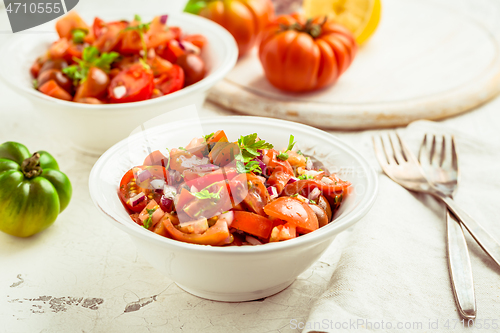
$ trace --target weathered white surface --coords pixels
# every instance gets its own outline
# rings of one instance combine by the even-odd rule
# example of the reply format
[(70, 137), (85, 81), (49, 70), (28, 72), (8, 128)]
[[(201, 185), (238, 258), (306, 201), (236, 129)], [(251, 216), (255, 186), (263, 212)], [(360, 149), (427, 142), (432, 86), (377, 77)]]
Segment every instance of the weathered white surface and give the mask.
[(325, 128), (349, 129), (376, 128), (407, 124), (416, 119), (441, 119), (467, 111), (488, 100), (500, 91), (500, 60), (499, 23), (485, 21), (487, 15), (500, 15), (500, 4), (490, 1), (477, 1), (476, 9), (484, 13), (477, 18), (469, 9), (460, 8), (458, 1), (406, 0), (384, 0), (380, 26), (371, 40), (361, 48), (352, 65), (334, 86), (315, 92), (300, 94), (285, 93), (273, 87), (265, 78), (255, 48), (253, 53), (241, 60), (226, 78), (212, 89), (209, 100), (239, 112), (255, 115), (274, 117), (297, 121)]
[[(0, 332), (215, 332), (296, 332), (289, 324), (321, 319), (356, 320), (361, 310), (366, 311), (368, 320), (421, 320), (425, 323), (439, 319), (443, 330), (444, 321), (450, 319), (451, 328), (443, 331), (453, 332), (453, 320), (459, 319), (455, 310), (446, 265), (444, 238), (444, 222), (425, 220), (439, 218), (443, 212), (431, 199), (424, 200), (407, 192), (380, 175), (381, 186), (379, 198), (371, 212), (352, 229), (340, 235), (326, 254), (285, 291), (261, 301), (231, 304), (203, 300), (182, 291), (140, 258), (128, 237), (103, 219), (89, 199), (87, 180), (91, 167), (97, 158), (81, 155), (71, 150), (64, 138), (57, 138), (44, 128), (44, 120), (28, 103), (0, 84), (0, 143), (9, 140), (24, 142), (31, 150), (44, 149), (54, 154), (74, 184), (74, 196), (70, 205), (51, 228), (37, 236), (24, 240), (0, 234)], [(500, 191), (499, 165), (489, 164), (490, 159), (466, 161), (458, 197), (470, 213), (493, 232), (494, 236), (500, 239), (498, 195)], [(500, 319), (500, 271), (469, 237), (479, 319)], [(484, 142), (500, 143), (500, 99), (496, 99), (477, 110), (442, 122), (453, 130), (469, 134), (481, 148)], [(359, 132), (333, 132), (362, 152), (378, 170), (371, 146), (372, 131)], [(327, 288), (335, 290), (330, 318), (309, 314), (317, 299)], [(432, 256), (423, 260), (414, 249), (432, 244)], [(437, 285), (442, 289), (438, 295), (421, 297), (428, 287)], [(232, 114), (207, 104), (203, 114)], [(357, 279), (355, 284), (349, 284), (351, 272), (366, 272), (364, 280)], [(420, 229), (420, 222), (430, 235), (414, 237), (413, 231)], [(378, 272), (389, 269), (394, 275), (389, 279), (380, 279)], [(406, 293), (388, 295), (403, 281)], [(404, 240), (405, 248), (398, 247), (399, 242), (392, 242), (385, 235)], [(383, 313), (388, 301), (399, 310)], [(478, 177), (487, 185), (480, 189), (473, 186)], [(334, 272), (337, 259), (332, 253), (342, 254), (338, 269)], [(404, 260), (391, 255), (397, 251), (406, 255)], [(475, 170), (487, 166), (490, 170), (479, 174)], [(400, 315), (410, 311), (414, 313), (410, 319)], [(0, 25), (4, 24), (4, 18), (0, 12)], [(414, 294), (419, 294), (419, 303), (415, 302)]]

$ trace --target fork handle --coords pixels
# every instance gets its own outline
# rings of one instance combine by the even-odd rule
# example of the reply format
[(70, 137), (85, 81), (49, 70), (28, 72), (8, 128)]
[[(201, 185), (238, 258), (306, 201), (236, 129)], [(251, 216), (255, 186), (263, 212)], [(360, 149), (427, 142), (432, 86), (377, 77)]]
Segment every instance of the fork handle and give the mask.
[(447, 209), (447, 216), (446, 220), (447, 228), (447, 241), (448, 263), (449, 271), (456, 304), (461, 316), (466, 319), (475, 319), (476, 315), (476, 306), (473, 281), (472, 272), (469, 254), (465, 237), (461, 225)]
[(438, 198), (445, 203), (453, 214), (466, 228), (476, 241), (487, 254), (494, 260), (496, 264), (500, 267), (500, 244), (477, 222), (473, 219), (463, 210), (458, 206), (452, 198), (443, 195), (437, 194), (433, 194)]

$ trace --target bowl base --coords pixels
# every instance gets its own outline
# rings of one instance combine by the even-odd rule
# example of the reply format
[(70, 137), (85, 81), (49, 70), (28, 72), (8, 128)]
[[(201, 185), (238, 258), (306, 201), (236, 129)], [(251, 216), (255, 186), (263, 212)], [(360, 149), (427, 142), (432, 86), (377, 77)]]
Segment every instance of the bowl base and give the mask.
[(177, 283), (175, 284), (185, 291), (193, 295), (201, 298), (215, 301), (230, 302), (237, 302), (250, 301), (259, 299), (274, 295), (280, 292), (290, 286), (295, 280), (295, 279), (270, 288), (253, 292), (231, 293), (218, 293), (202, 290), (194, 289), (186, 287), (181, 284)]

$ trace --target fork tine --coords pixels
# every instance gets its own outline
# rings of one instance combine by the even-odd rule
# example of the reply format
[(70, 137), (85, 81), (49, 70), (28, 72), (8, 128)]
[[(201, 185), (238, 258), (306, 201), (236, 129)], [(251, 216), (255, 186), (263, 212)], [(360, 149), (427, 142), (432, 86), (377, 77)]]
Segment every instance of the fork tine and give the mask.
[(451, 139), (451, 150), (452, 162), (452, 166), (454, 171), (458, 172), (458, 159), (457, 152), (455, 144), (454, 136), (452, 134)]
[(374, 137), (374, 145), (376, 149), (377, 155), (379, 159), (379, 163), (386, 165), (396, 164), (396, 162), (392, 154), (389, 154), (390, 151), (386, 148), (386, 145), (382, 136), (383, 135), (379, 135), (378, 137), (380, 144), (380, 149), (377, 148), (376, 141)]
[(428, 147), (427, 138), (428, 134), (426, 133), (422, 142), (419, 149), (418, 160), (419, 161), (421, 165), (425, 165), (430, 164), (429, 155), (429, 151), (427, 145)]
[(444, 134), (442, 137), (441, 152), (440, 157), (439, 166), (443, 166), (444, 160), (445, 160), (446, 152), (446, 138)]
[(431, 146), (431, 148), (429, 158), (430, 164), (433, 164), (435, 153), (436, 155), (436, 137), (437, 136), (433, 135)]
[(409, 149), (406, 144), (400, 137), (398, 133), (396, 131), (396, 135), (400, 144), (402, 151), (405, 155), (407, 159), (408, 162), (412, 162), (418, 164), (418, 162), (416, 158), (413, 154)]
[[(399, 164), (406, 162), (406, 158), (403, 150), (401, 145), (401, 141), (398, 135), (397, 134), (395, 135), (391, 133), (388, 134), (388, 135), (391, 146), (393, 150), (396, 161)], [(393, 141), (394, 136), (396, 136), (396, 137)], [(395, 142), (399, 142), (396, 145)]]
[(387, 158), (387, 157), (383, 151), (378, 146), (376, 138), (378, 137), (378, 138), (381, 144), (381, 140), (382, 140), (380, 136), (374, 136), (376, 135), (372, 136), (372, 140), (375, 153), (375, 155), (378, 161), (382, 168), (383, 169), (390, 163)]

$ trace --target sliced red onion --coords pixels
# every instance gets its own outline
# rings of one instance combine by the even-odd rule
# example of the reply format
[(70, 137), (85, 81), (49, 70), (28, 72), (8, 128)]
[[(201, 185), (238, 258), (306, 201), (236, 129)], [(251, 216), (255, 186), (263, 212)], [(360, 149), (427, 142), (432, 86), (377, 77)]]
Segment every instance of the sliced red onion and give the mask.
[(142, 172), (137, 175), (137, 182), (140, 183), (144, 182), (148, 180), (152, 177), (152, 174), (148, 171), (150, 170), (143, 170)]
[(191, 43), (187, 41), (180, 41), (179, 44), (180, 47), (185, 51), (193, 53), (197, 55), (199, 55), (201, 52), (200, 48)]
[(327, 177), (323, 177), (321, 180), (321, 182), (322, 182), (329, 185), (334, 183), (335, 182), (331, 179)]
[(277, 187), (272, 186), (268, 186), (270, 187), (267, 187), (268, 192), (270, 196), (270, 199), (274, 199), (278, 197), (278, 192), (276, 188)]
[(167, 198), (164, 194), (160, 199), (160, 204), (159, 202), (161, 209), (165, 212), (169, 212), (172, 210), (173, 204), (173, 200), (169, 198)]
[(150, 184), (151, 185), (153, 190), (157, 193), (162, 193), (165, 185), (165, 181), (161, 179), (155, 179), (151, 181)]
[(294, 183), (299, 180), (299, 178), (293, 177), (291, 177), (288, 182), (290, 184)]
[(166, 24), (168, 17), (168, 15), (161, 15), (160, 18), (160, 23), (162, 24)]
[(218, 169), (220, 169), (220, 167), (212, 164), (206, 164), (202, 165), (198, 165), (192, 168), (196, 171), (199, 172), (209, 172), (214, 171)]
[(313, 168), (313, 163), (311, 159), (311, 158), (308, 157), (306, 160), (306, 169), (308, 170), (312, 170)]
[(228, 227), (230, 227), (234, 219), (234, 213), (233, 211), (229, 211), (220, 215), (219, 214), (219, 219), (224, 219), (227, 223)]
[(262, 243), (257, 239), (251, 236), (246, 236), (246, 240), (249, 244), (254, 245), (261, 245)]
[(165, 184), (163, 191), (165, 197), (169, 199), (174, 199), (176, 194), (177, 194), (177, 191), (175, 187), (168, 185)]
[(313, 200), (313, 201), (317, 202), (317, 198), (318, 200), (320, 193), (321, 195), (321, 191), (320, 189), (316, 187), (309, 193), (309, 200)]
[(130, 198), (130, 206), (133, 207), (134, 207), (143, 201), (146, 200), (146, 197), (144, 193), (142, 192), (141, 192), (132, 198)]

